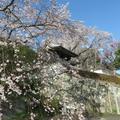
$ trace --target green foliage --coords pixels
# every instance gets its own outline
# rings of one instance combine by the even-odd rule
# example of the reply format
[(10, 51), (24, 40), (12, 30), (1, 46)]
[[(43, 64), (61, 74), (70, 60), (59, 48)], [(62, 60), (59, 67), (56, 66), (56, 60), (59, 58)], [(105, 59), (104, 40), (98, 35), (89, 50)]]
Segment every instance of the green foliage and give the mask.
[(36, 51), (34, 51), (27, 46), (19, 45), (18, 47), (19, 53), (18, 53), (20, 60), (24, 61), (26, 63), (32, 64), (35, 59), (36, 61), (37, 55), (35, 52)]
[(14, 56), (14, 50), (12, 46), (0, 46), (0, 64), (2, 64), (6, 62), (8, 60), (9, 60), (9, 64), (7, 64), (7, 66), (5, 68), (6, 73), (8, 73), (8, 75), (10, 71), (13, 71), (11, 70), (15, 68), (14, 59), (15, 61)]
[[(20, 95), (10, 89), (9, 88), (9, 84), (5, 84), (7, 83), (4, 81), (0, 81), (0, 85), (2, 82), (2, 84), (7, 92), (5, 92), (5, 95), (9, 103), (4, 103), (2, 107), (7, 111), (4, 114), (5, 117), (3, 118), (6, 120), (28, 120), (30, 117), (30, 113), (34, 113), (36, 115), (35, 120), (44, 120), (54, 116), (55, 115), (60, 113), (60, 109), (59, 100), (55, 98), (51, 101), (50, 101), (48, 105), (52, 108), (54, 108), (54, 111), (53, 111), (45, 110), (45, 100), (46, 100), (45, 96), (40, 93), (40, 90), (43, 89), (44, 86), (42, 86), (39, 74), (37, 70), (31, 70), (29, 73), (25, 71), (27, 70), (22, 69), (22, 73), (16, 71), (17, 65), (19, 62), (20, 66), (18, 67), (22, 68), (23, 66), (26, 68), (32, 68), (33, 66), (37, 61), (37, 53), (29, 47), (28, 46), (20, 45), (15, 46), (17, 47), (10, 46), (12, 45), (4, 46), (1, 45), (0, 48), (0, 64), (1, 64), (5, 63), (4, 70), (2, 70), (0, 75), (4, 74), (7, 76), (5, 77), (10, 76), (11, 72), (13, 75), (14, 73), (16, 77), (21, 75), (23, 76), (25, 76), (17, 81), (13, 80), (13, 81), (17, 87), (18, 86), (22, 92), (21, 93)], [(9, 107), (10, 103), (12, 106), (12, 108), (10, 110)], [(8, 59), (8, 63), (7, 61)]]
[[(7, 63), (7, 65), (5, 67), (5, 73), (9, 75), (10, 73), (15, 71), (16, 65), (18, 61), (22, 61), (22, 64), (25, 65), (32, 65), (35, 60), (36, 63), (37, 57), (37, 53), (30, 48), (30, 47), (22, 45), (19, 45), (14, 48), (12, 45), (2, 46), (1, 44), (0, 49), (0, 64)], [(16, 50), (19, 52), (14, 51)], [(9, 60), (9, 62), (6, 61)]]
[(114, 62), (115, 68), (119, 69), (120, 67), (120, 48), (116, 51), (115, 55), (115, 59)]
[(51, 106), (55, 109), (54, 113), (55, 115), (60, 113), (61, 105), (59, 103), (59, 99), (55, 98), (53, 98), (51, 102)]

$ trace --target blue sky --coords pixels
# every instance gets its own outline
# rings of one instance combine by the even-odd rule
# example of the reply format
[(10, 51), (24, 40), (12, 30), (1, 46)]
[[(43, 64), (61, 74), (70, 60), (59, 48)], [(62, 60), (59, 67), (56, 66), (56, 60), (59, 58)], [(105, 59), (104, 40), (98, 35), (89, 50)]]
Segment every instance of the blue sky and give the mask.
[(69, 7), (72, 19), (84, 21), (85, 24), (89, 26), (94, 26), (99, 29), (104, 31), (108, 31), (108, 32), (112, 33), (113, 37), (117, 39), (120, 39), (120, 0), (58, 0), (59, 3), (63, 3), (63, 4), (67, 2), (69, 3)]

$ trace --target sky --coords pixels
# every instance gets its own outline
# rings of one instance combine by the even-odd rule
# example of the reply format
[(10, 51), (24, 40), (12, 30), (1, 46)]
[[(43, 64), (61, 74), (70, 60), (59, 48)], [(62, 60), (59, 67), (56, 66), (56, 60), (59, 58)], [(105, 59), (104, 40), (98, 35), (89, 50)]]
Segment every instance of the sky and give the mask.
[(64, 4), (68, 2), (69, 4), (68, 6), (70, 10), (71, 16), (72, 19), (76, 20), (80, 20), (84, 22), (87, 26), (91, 26), (95, 27), (100, 30), (110, 32), (115, 39), (120, 39), (120, 0), (59, 0), (57, 1), (61, 4)]

